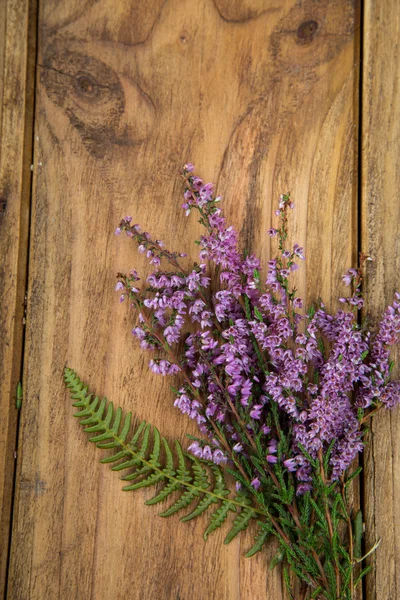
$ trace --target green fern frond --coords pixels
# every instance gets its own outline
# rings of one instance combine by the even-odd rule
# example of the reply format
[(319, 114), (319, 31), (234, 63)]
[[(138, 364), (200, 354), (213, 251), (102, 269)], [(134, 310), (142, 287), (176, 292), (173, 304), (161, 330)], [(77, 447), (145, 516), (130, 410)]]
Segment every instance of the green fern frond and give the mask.
[[(248, 495), (242, 491), (230, 499), (231, 491), (227, 488), (222, 470), (213, 463), (199, 459), (184, 452), (178, 440), (173, 449), (156, 428), (144, 422), (133, 427), (131, 412), (124, 417), (121, 408), (115, 409), (112, 402), (94, 397), (72, 369), (66, 368), (64, 374), (65, 382), (74, 401), (73, 406), (80, 410), (73, 415), (78, 418), (86, 433), (95, 434), (88, 439), (100, 449), (114, 449), (115, 453), (100, 460), (101, 463), (110, 465), (113, 471), (124, 472), (121, 480), (131, 482), (122, 488), (125, 492), (158, 485), (162, 486), (153, 498), (146, 501), (147, 506), (174, 498), (173, 503), (159, 515), (166, 517), (188, 508), (190, 512), (182, 517), (181, 521), (188, 521), (202, 515), (212, 506), (217, 506), (209, 519), (209, 524), (204, 534), (204, 540), (225, 522), (229, 512), (235, 512), (237, 515), (225, 539), (225, 543), (229, 543), (237, 534), (246, 529), (253, 518), (263, 518), (268, 522), (268, 513), (254, 506)], [(255, 553), (263, 544), (269, 532), (269, 526), (260, 522), (262, 533), (256, 539), (256, 543), (250, 553)]]

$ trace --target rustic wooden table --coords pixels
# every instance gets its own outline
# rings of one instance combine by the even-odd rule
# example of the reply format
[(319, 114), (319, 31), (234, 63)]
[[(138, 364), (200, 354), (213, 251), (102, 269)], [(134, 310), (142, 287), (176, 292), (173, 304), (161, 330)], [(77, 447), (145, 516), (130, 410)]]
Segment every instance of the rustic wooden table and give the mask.
[[(280, 572), (266, 570), (273, 548), (249, 560), (242, 557), (251, 540), (249, 534), (224, 547), (222, 532), (203, 544), (201, 521), (192, 526), (156, 517), (157, 509), (142, 506), (147, 493), (121, 494), (119, 478), (98, 463), (97, 449), (90, 447), (75, 420), (62, 380), (63, 365), (74, 366), (97, 390), (161, 428), (165, 436), (183, 438), (190, 425), (177, 415), (167, 383), (148, 372), (147, 363), (130, 336), (130, 317), (114, 296), (115, 273), (141, 263), (130, 244), (112, 235), (118, 220), (128, 213), (178, 251), (186, 249), (199, 233), (198, 225), (180, 210), (182, 186), (176, 174), (183, 163), (192, 159), (205, 179), (216, 181), (229, 219), (239, 230), (242, 244), (268, 260), (271, 245), (267, 236), (278, 194), (290, 190), (296, 203), (292, 224), (293, 239), (305, 246), (308, 263), (297, 279), (300, 291), (310, 301), (321, 295), (334, 307), (343, 287), (339, 276), (356, 261), (359, 250), (372, 254), (365, 286), (369, 311), (376, 317), (399, 287), (400, 251), (400, 99), (399, 0), (366, 0), (361, 8), (356, 0), (40, 0), (0, 0), (0, 152), (0, 373), (1, 403), (0, 454), (0, 591), (7, 589), (8, 600), (126, 600), (279, 600), (285, 597)], [(400, 410), (374, 418), (363, 460), (364, 474), (354, 499), (363, 506), (367, 531), (366, 548), (382, 537), (379, 551), (370, 560), (373, 570), (363, 591), (363, 599), (394, 600), (400, 599), (400, 459), (399, 446)], [(15, 388), (21, 378), (24, 391), (21, 411), (15, 409)]]

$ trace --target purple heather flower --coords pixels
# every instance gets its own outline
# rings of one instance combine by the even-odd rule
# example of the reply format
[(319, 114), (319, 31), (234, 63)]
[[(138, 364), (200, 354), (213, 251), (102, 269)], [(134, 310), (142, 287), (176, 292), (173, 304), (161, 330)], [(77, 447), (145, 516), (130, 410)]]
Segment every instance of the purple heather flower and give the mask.
[(297, 297), (293, 301), (293, 307), (296, 308), (301, 308), (303, 307), (303, 303), (302, 299)]
[(288, 469), (289, 472), (295, 472), (297, 469), (297, 464), (295, 459), (291, 458), (286, 460), (283, 463), (284, 467)]
[(188, 447), (188, 451), (190, 451), (193, 455), (198, 457), (199, 458), (203, 458), (203, 453), (202, 449), (197, 441), (193, 441)]
[(243, 445), (241, 443), (237, 443), (232, 447), (234, 448), (232, 448), (234, 452), (242, 452), (243, 448)]
[(308, 492), (312, 490), (312, 485), (309, 483), (303, 483), (297, 486), (296, 495), (303, 495)]
[(212, 460), (217, 465), (222, 463), (226, 463), (228, 459), (227, 458), (224, 453), (220, 449), (216, 449), (213, 453)]
[(302, 260), (305, 260), (304, 251), (304, 249), (297, 244), (294, 244), (293, 251), (293, 252), (295, 255), (296, 256)]
[[(290, 433), (291, 445), (282, 461), (284, 469), (296, 473), (297, 495), (312, 490), (312, 467), (299, 448), (303, 445), (313, 458), (333, 442), (328, 477), (334, 481), (345, 471), (362, 447), (362, 442), (357, 408), (383, 403), (391, 408), (400, 403), (400, 381), (390, 381), (390, 346), (399, 342), (400, 334), (400, 295), (396, 295), (393, 303), (384, 314), (375, 336), (359, 328), (353, 307), (359, 308), (364, 304), (358, 289), (350, 298), (341, 298), (344, 308), (330, 315), (322, 302), (313, 316), (306, 318), (291, 308), (302, 309), (303, 301), (286, 285), (291, 273), (299, 268), (293, 259), (305, 260), (303, 248), (295, 244), (292, 252), (280, 249), (281, 257), (268, 261), (265, 287), (260, 278), (260, 262), (254, 254), (244, 257), (238, 246), (238, 234), (227, 222), (213, 200), (213, 185), (191, 174), (195, 168), (189, 162), (184, 168), (189, 187), (184, 194), (185, 211), (200, 210), (206, 225), (206, 233), (200, 239), (200, 262), (187, 270), (165, 271), (157, 270), (162, 257), (174, 265), (184, 253), (170, 253), (159, 240), (155, 242), (126, 216), (116, 233), (124, 230), (137, 241), (139, 253), (145, 253), (156, 269), (147, 279), (148, 287), (141, 292), (145, 315), (139, 312), (139, 326), (132, 329), (142, 348), (162, 354), (148, 363), (153, 372), (162, 375), (176, 375), (184, 365), (187, 384), (179, 389), (174, 405), (198, 424), (204, 443), (193, 442), (188, 449), (195, 455), (218, 464), (226, 462), (227, 458), (214, 439), (215, 433), (210, 421), (217, 423), (235, 453), (243, 452), (241, 438), (235, 428), (232, 405), (243, 414), (248, 432), (259, 437), (268, 464), (277, 464), (278, 443), (268, 424), (273, 401)], [(166, 359), (159, 341), (162, 337), (172, 346), (184, 341), (183, 359), (179, 366)], [(131, 285), (140, 278), (135, 270), (116, 284), (116, 291), (139, 291)], [(287, 196), (281, 196), (276, 214), (286, 219), (287, 208), (293, 206)], [(344, 283), (351, 284), (358, 276), (357, 269), (349, 269), (344, 276)], [(209, 263), (220, 274), (210, 290)], [(261, 482), (253, 471), (251, 485), (258, 490)], [(282, 234), (282, 230), (271, 228), (268, 232), (271, 238)], [(317, 370), (319, 379), (312, 383)], [(192, 333), (186, 334), (186, 324)]]
[(357, 277), (358, 273), (357, 269), (351, 268), (344, 274), (342, 279), (345, 284), (346, 285), (350, 285), (354, 278), (355, 279)]
[(151, 359), (149, 363), (149, 368), (156, 374), (166, 375), (170, 375), (175, 374), (181, 371), (180, 367), (178, 365), (170, 363), (169, 361), (161, 359), (157, 359), (155, 360)]
[(261, 417), (262, 405), (254, 405), (251, 410), (250, 412), (250, 416), (252, 419), (259, 420)]
[(209, 445), (205, 445), (203, 449), (203, 454), (202, 458), (206, 460), (212, 460), (213, 455), (212, 452), (212, 451)]

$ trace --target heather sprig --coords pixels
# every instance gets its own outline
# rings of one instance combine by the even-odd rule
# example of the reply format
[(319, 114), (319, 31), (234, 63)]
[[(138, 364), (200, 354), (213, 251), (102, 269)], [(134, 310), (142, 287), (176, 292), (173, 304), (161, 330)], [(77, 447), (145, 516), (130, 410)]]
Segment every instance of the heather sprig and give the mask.
[[(298, 496), (312, 488), (309, 460), (299, 448), (304, 447), (315, 459), (319, 450), (325, 451), (334, 439), (328, 472), (333, 481), (338, 479), (362, 448), (362, 432), (357, 410), (372, 395), (378, 402), (376, 378), (379, 372), (382, 402), (392, 405), (397, 404), (398, 388), (383, 376), (389, 370), (387, 345), (379, 345), (382, 335), (375, 338), (360, 329), (353, 311), (340, 310), (334, 315), (329, 314), (323, 304), (305, 318), (301, 312), (303, 301), (290, 286), (291, 275), (305, 259), (303, 248), (296, 244), (290, 249), (286, 247), (288, 232), (288, 211), (294, 207), (289, 194), (280, 197), (276, 215), (279, 219), (278, 227), (269, 229), (268, 234), (278, 239), (278, 256), (268, 262), (268, 271), (264, 286), (260, 279), (260, 262), (255, 255), (246, 256), (239, 249), (237, 232), (227, 224), (219, 206), (221, 198), (213, 195), (213, 184), (205, 183), (193, 173), (193, 165), (188, 163), (182, 173), (185, 184), (183, 207), (187, 215), (196, 210), (207, 233), (199, 239), (199, 263), (188, 269), (183, 269), (176, 260), (183, 254), (173, 253), (152, 242), (149, 234), (142, 234), (139, 227), (130, 225), (131, 217), (123, 219), (119, 228), (137, 241), (140, 252), (147, 251), (151, 263), (164, 259), (177, 268), (176, 272), (158, 270), (147, 278), (148, 285), (139, 292), (130, 279), (120, 275), (117, 286), (139, 311), (139, 325), (132, 330), (141, 341), (142, 347), (166, 351), (166, 356), (150, 359), (150, 367), (155, 373), (174, 374), (183, 369), (186, 381), (179, 389), (174, 405), (198, 423), (201, 433), (213, 439), (217, 427), (224, 439), (224, 449), (218, 447), (218, 439), (206, 444), (192, 443), (191, 448), (197, 456), (214, 457), (218, 463), (229, 461), (234, 456), (249, 473), (250, 480), (259, 488), (261, 483), (255, 469), (246, 467), (249, 463), (248, 456), (257, 451), (257, 457), (272, 466), (279, 462), (296, 474)], [(355, 292), (351, 297), (339, 299), (351, 309), (363, 307), (361, 292), (361, 270), (351, 269), (344, 276), (345, 284), (354, 284)], [(291, 441), (284, 454), (277, 456), (278, 430), (289, 430)], [(217, 288), (210, 293), (210, 265), (218, 272)], [(171, 362), (171, 351), (183, 342), (185, 350)], [(196, 325), (196, 331), (187, 334), (187, 323)], [(273, 419), (271, 405), (276, 405), (278, 417)], [(379, 362), (369, 364), (376, 354)], [(324, 347), (332, 349), (324, 356)], [(145, 307), (152, 312), (146, 316)]]
[[(137, 321), (132, 330), (142, 349), (152, 352), (148, 367), (156, 374), (173, 377), (174, 407), (198, 424), (199, 437), (190, 436), (189, 455), (215, 473), (229, 473), (235, 479), (237, 499), (233, 504), (224, 500), (211, 519), (214, 529), (222, 525), (232, 507), (242, 506), (227, 542), (257, 517), (260, 530), (249, 556), (260, 550), (271, 534), (279, 540), (279, 553), (274, 565), (283, 560), (300, 581), (300, 598), (350, 599), (365, 570), (355, 576), (361, 542), (360, 513), (353, 514), (348, 505), (347, 488), (360, 469), (351, 474), (352, 463), (363, 449), (365, 421), (382, 407), (394, 408), (400, 401), (400, 382), (391, 380), (390, 347), (400, 342), (400, 294), (396, 294), (393, 304), (388, 307), (374, 333), (360, 324), (359, 312), (364, 306), (362, 291), (363, 270), (368, 256), (361, 255), (359, 268), (349, 268), (342, 280), (353, 289), (348, 297), (338, 298), (343, 308), (331, 313), (321, 301), (307, 310), (292, 283), (293, 274), (305, 259), (304, 250), (299, 244), (288, 245), (289, 213), (294, 207), (290, 194), (280, 196), (276, 212), (277, 224), (266, 232), (277, 245), (276, 257), (268, 261), (266, 279), (262, 280), (261, 260), (240, 250), (238, 234), (221, 213), (221, 197), (214, 196), (214, 186), (194, 174), (194, 165), (188, 162), (183, 169), (185, 216), (195, 213), (205, 232), (198, 241), (199, 261), (190, 265), (181, 263), (187, 254), (168, 250), (160, 240), (154, 240), (128, 217), (123, 218), (115, 233), (125, 232), (156, 269), (141, 285), (138, 271), (117, 275), (116, 290), (135, 312)], [(184, 498), (199, 501), (191, 516), (201, 515), (217, 497), (207, 494), (205, 480), (196, 466), (205, 491), (194, 493), (191, 487)], [(138, 472), (144, 482), (151, 461)], [(90, 404), (78, 393), (79, 399), (86, 412)], [(97, 415), (104, 430), (112, 423)], [(158, 464), (154, 482), (161, 478), (162, 467)], [(132, 466), (141, 463), (134, 456)], [(165, 490), (174, 483), (173, 475)]]

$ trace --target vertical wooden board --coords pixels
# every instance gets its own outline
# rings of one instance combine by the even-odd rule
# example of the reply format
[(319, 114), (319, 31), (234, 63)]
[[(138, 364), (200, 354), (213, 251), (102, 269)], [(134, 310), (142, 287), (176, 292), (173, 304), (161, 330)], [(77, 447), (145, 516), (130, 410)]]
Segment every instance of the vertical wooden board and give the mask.
[(33, 68), (35, 43), (32, 25), (34, 21), (34, 5), (28, 1), (17, 1), (0, 2), (0, 161), (0, 409), (1, 419), (0, 442), (0, 594), (2, 598), (5, 586), (10, 532), (13, 482), (16, 459), (14, 454), (16, 447), (18, 412), (16, 408), (16, 387), (21, 375), (24, 305), (26, 282), (29, 218), (33, 108)]
[(6, 22), (7, 0), (1, 0), (0, 3), (0, 100), (0, 137), (1, 139), (2, 119), (3, 99), (4, 77), (4, 61), (5, 57), (6, 37)]
[[(400, 28), (400, 4), (396, 1), (369, 0), (365, 4), (364, 27), (364, 46), (362, 104), (362, 250), (374, 259), (368, 266), (366, 286), (367, 310), (371, 313), (376, 324), (384, 309), (393, 300), (394, 292), (400, 290), (400, 206), (398, 198), (398, 191), (400, 184), (400, 92), (399, 88), (400, 66), (399, 32)], [(400, 541), (400, 443), (400, 412), (398, 407), (392, 412), (384, 411), (373, 419), (365, 453), (365, 488), (364, 492), (367, 550), (379, 539), (383, 540), (377, 552), (369, 559), (373, 569), (367, 580), (367, 599), (392, 599), (400, 597), (400, 574), (399, 563)], [(398, 363), (400, 355), (399, 350), (393, 354), (393, 359)], [(400, 373), (398, 367), (393, 375), (399, 377)]]
[[(274, 550), (270, 548), (249, 562), (242, 555), (251, 542), (249, 534), (228, 546), (222, 546), (224, 532), (218, 532), (205, 546), (201, 538), (204, 522), (185, 525), (173, 518), (164, 521), (156, 516), (156, 510), (142, 505), (151, 492), (122, 494), (117, 476), (97, 463), (99, 451), (89, 446), (75, 421), (61, 381), (64, 364), (75, 367), (96, 390), (159, 427), (170, 440), (194, 429), (173, 407), (168, 383), (147, 372), (147, 359), (131, 339), (132, 317), (125, 306), (119, 306), (113, 291), (115, 272), (145, 265), (128, 240), (112, 236), (120, 217), (129, 214), (173, 248), (195, 254), (199, 225), (182, 215), (178, 169), (187, 160), (195, 161), (203, 178), (217, 181), (228, 219), (240, 230), (242, 244), (260, 253), (264, 262), (271, 256), (267, 236), (279, 194), (290, 189), (297, 205), (292, 217), (293, 239), (306, 246), (307, 266), (299, 276), (299, 287), (309, 299), (323, 294), (333, 301), (338, 274), (351, 265), (355, 249), (354, 176), (355, 112), (357, 4), (346, 0), (331, 2), (251, 0), (232, 3), (225, 0), (155, 0), (145, 3), (43, 1), (40, 19), (41, 45), (36, 120), (35, 177), (26, 352), (26, 403), (21, 430), (22, 464), (19, 472), (10, 577), (10, 595), (16, 598), (155, 598), (255, 600), (284, 598), (280, 573), (266, 571)], [(323, 256), (324, 278), (315, 277)], [(338, 262), (329, 261), (331, 251)]]

